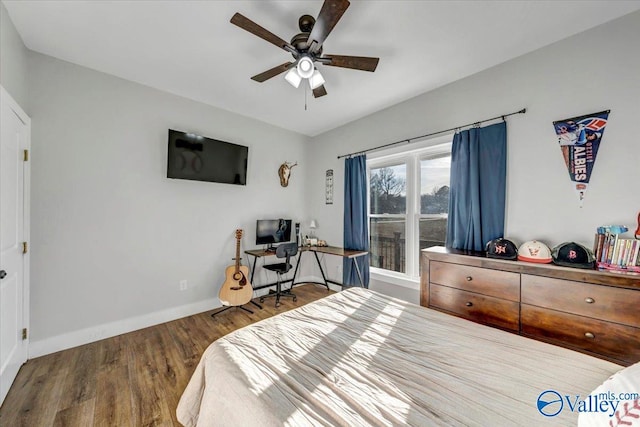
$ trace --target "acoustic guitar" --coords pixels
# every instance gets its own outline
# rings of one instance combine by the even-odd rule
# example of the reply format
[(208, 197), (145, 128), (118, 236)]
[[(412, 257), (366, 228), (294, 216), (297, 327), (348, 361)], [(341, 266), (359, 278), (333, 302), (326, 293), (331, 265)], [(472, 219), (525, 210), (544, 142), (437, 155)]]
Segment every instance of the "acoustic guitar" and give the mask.
[(222, 304), (228, 306), (240, 306), (246, 304), (251, 301), (253, 294), (253, 289), (248, 279), (249, 270), (247, 266), (240, 265), (240, 243), (242, 236), (243, 230), (238, 229), (235, 231), (236, 239), (236, 246), (235, 265), (228, 266), (225, 271), (225, 280), (219, 292), (219, 298)]

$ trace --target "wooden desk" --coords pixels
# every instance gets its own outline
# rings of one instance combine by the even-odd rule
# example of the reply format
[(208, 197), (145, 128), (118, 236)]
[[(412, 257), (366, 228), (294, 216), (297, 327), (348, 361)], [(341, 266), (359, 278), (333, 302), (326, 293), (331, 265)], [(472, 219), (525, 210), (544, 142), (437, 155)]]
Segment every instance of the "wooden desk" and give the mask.
[[(334, 281), (327, 279), (319, 259), (318, 254), (328, 254), (351, 259), (355, 268), (361, 287), (364, 287), (363, 279), (358, 265), (356, 261), (356, 258), (367, 255), (368, 251), (346, 249), (339, 247), (328, 246), (324, 247), (318, 246), (306, 246), (299, 249), (303, 252), (313, 252), (323, 278), (324, 283), (320, 283), (328, 287), (328, 283), (331, 283), (342, 286), (346, 286), (343, 283)], [(295, 278), (296, 274), (294, 272), (294, 280), (293, 285), (296, 285)], [(302, 254), (298, 258), (298, 265), (302, 256)], [(296, 273), (298, 268), (296, 264)]]
[[(298, 284), (307, 283), (311, 283), (309, 282), (295, 282), (303, 252), (313, 252), (318, 266), (322, 275), (323, 282), (311, 282), (325, 285), (329, 290), (329, 283), (344, 286), (343, 283), (338, 282), (327, 279), (326, 275), (322, 266), (318, 255), (319, 253), (333, 255), (351, 259), (355, 267), (358, 278), (360, 282), (360, 285), (364, 287), (363, 279), (358, 265), (355, 259), (361, 256), (368, 255), (367, 251), (345, 249), (340, 247), (326, 246), (328, 247), (312, 246), (303, 246), (299, 248), (299, 252), (293, 277), (290, 279), (283, 281), (283, 283), (292, 282), (292, 287)], [(245, 253), (254, 257), (254, 261), (251, 270), (251, 276), (250, 280), (252, 284), (257, 262), (257, 258), (268, 256), (275, 256), (275, 252), (258, 249), (246, 250)], [(275, 283), (252, 287), (256, 290), (276, 285)]]

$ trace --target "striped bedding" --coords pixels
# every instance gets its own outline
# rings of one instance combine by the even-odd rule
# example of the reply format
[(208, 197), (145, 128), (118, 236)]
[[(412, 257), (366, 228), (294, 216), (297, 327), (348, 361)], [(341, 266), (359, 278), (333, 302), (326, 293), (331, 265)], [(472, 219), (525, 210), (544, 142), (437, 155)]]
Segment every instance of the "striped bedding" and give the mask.
[(537, 398), (543, 391), (551, 389), (568, 394), (585, 396), (622, 367), (612, 363), (474, 323), (361, 288), (352, 288), (238, 330), (216, 341), (206, 350), (181, 398), (177, 411), (179, 421), (186, 426), (382, 426), (401, 425), (432, 426), (577, 425), (578, 413), (565, 409), (553, 418), (544, 417), (537, 409)]

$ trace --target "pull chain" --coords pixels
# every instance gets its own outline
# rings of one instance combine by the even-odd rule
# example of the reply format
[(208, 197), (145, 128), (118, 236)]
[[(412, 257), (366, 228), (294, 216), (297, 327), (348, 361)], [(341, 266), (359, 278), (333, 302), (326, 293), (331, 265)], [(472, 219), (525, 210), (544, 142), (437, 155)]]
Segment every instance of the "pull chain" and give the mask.
[(307, 87), (308, 86), (304, 85), (305, 89), (304, 92), (305, 96), (304, 94), (305, 104), (305, 111), (307, 111)]

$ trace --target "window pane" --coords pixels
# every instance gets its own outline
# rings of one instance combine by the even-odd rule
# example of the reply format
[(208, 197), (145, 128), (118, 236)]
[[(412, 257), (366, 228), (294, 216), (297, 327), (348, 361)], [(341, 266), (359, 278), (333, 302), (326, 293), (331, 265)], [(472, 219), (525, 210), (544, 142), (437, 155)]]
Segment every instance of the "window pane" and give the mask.
[(448, 212), (451, 156), (447, 156), (431, 159), (426, 159), (421, 161), (421, 214), (431, 214), (446, 215)]
[(404, 218), (370, 218), (370, 254), (371, 266), (404, 273), (405, 271), (405, 226), (406, 222)]
[(370, 212), (373, 214), (402, 214), (406, 213), (406, 164), (397, 165), (370, 169)]
[(451, 160), (450, 156), (430, 159), (421, 160), (421, 214), (429, 216), (427, 218), (421, 217), (419, 223), (420, 249), (435, 246), (444, 245), (445, 241), (448, 212), (450, 167)]

